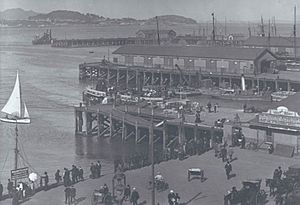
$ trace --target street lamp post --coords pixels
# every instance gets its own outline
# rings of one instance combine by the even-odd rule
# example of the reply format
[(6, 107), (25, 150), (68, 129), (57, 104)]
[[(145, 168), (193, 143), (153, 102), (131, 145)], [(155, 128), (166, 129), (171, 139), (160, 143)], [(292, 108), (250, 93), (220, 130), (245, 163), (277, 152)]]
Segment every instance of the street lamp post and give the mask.
[(151, 101), (151, 126), (149, 132), (150, 139), (151, 145), (151, 171), (152, 187), (152, 205), (155, 205), (155, 181), (154, 170), (155, 172), (154, 163), (154, 134), (153, 117), (154, 114), (153, 105)]

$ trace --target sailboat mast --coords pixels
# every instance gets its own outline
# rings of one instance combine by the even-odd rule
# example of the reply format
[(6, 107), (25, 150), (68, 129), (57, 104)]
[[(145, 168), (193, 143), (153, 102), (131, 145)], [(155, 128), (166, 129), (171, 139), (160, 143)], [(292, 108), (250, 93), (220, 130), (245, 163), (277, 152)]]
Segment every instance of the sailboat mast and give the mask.
[[(15, 140), (15, 161), (14, 168), (15, 170), (18, 169), (18, 156), (19, 152), (18, 145), (18, 131), (17, 122), (16, 120), (15, 135), (16, 133)], [(17, 181), (15, 178), (15, 186), (17, 185)]]

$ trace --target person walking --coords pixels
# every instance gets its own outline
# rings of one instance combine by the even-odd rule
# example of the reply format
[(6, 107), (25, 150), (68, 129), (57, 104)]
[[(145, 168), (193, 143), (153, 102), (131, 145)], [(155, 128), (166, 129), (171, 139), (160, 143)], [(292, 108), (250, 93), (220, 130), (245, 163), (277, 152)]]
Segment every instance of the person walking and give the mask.
[(232, 166), (228, 160), (225, 166), (225, 170), (228, 181), (230, 178), (230, 173), (232, 170)]
[(137, 192), (135, 187), (133, 187), (133, 191), (132, 191), (130, 200), (132, 204), (133, 205), (138, 205), (139, 193)]
[(1, 182), (0, 183), (0, 202), (2, 200), (3, 190), (3, 186)]
[(44, 174), (44, 189), (47, 190), (48, 190), (49, 177), (46, 171)]
[(66, 204), (70, 205), (71, 203), (71, 188), (68, 186), (67, 186), (64, 191), (65, 193), (65, 204)]
[(71, 203), (75, 203), (76, 199), (76, 188), (72, 185), (70, 189), (70, 199)]
[(218, 112), (217, 111), (218, 104), (216, 102), (214, 105), (214, 113)]
[(223, 146), (221, 150), (222, 161), (225, 162), (227, 159), (227, 150), (225, 146)]
[(168, 195), (168, 201), (169, 205), (175, 205), (175, 198), (176, 196), (173, 190), (170, 190), (170, 193)]
[(125, 201), (129, 199), (131, 194), (131, 192), (130, 185), (127, 185), (124, 190), (124, 194), (123, 201)]
[(211, 108), (212, 106), (211, 102), (208, 102), (207, 106), (209, 113), (211, 112)]
[(84, 176), (84, 172), (82, 168), (82, 167), (79, 167), (79, 180), (83, 181), (84, 179), (83, 174)]
[(70, 173), (68, 169), (66, 168), (64, 168), (64, 173), (63, 178), (64, 186), (66, 187), (70, 185)]
[(283, 173), (283, 172), (281, 168), (281, 166), (279, 166), (278, 169), (278, 178), (280, 181)]
[(14, 186), (13, 188), (13, 183), (9, 178), (8, 181), (7, 188), (9, 196), (12, 197)]
[(232, 148), (231, 147), (228, 151), (228, 154), (230, 162), (233, 160), (233, 156), (234, 152)]
[(55, 179), (57, 184), (59, 184), (62, 178), (60, 174), (60, 170), (57, 170), (55, 174)]
[(97, 166), (97, 174), (96, 172), (97, 178), (101, 177), (101, 170), (102, 166), (100, 162), (101, 161), (97, 161), (96, 168)]

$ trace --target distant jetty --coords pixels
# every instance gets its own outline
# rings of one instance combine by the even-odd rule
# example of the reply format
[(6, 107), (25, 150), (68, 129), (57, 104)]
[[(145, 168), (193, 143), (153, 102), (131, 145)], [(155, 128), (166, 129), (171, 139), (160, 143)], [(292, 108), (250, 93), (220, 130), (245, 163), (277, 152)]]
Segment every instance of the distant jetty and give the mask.
[(49, 30), (47, 29), (42, 36), (37, 35), (33, 41), (32, 42), (33, 45), (50, 45), (53, 39), (52, 36), (52, 32), (50, 28)]

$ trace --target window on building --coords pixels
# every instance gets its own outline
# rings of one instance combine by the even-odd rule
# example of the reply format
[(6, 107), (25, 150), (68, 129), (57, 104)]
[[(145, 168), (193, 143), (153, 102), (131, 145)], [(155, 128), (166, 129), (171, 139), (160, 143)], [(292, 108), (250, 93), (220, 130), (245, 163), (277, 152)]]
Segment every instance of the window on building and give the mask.
[(134, 63), (134, 56), (125, 56), (125, 64), (133, 65)]
[(169, 67), (173, 67), (174, 63), (174, 62), (173, 58), (167, 57), (165, 57), (164, 60), (164, 66)]
[(144, 64), (148, 66), (152, 66), (153, 64), (153, 58), (150, 56), (145, 56), (144, 59)]
[(194, 67), (194, 59), (184, 59), (184, 67), (188, 69), (193, 69)]

